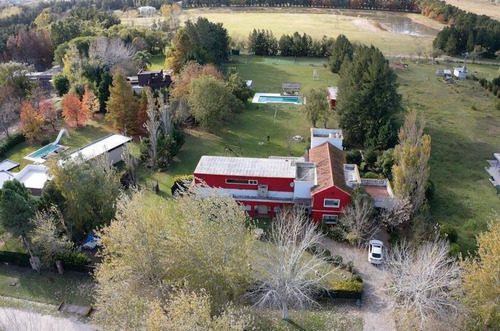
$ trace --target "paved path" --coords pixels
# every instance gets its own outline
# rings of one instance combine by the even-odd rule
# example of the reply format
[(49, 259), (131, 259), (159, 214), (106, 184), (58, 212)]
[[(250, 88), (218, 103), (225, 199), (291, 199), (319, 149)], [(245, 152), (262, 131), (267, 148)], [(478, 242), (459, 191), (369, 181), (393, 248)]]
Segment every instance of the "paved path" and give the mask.
[(323, 242), (324, 246), (331, 252), (332, 256), (339, 255), (343, 257), (343, 262), (353, 261), (355, 271), (362, 276), (364, 285), (362, 301), (362, 307), (361, 311), (364, 319), (364, 331), (391, 331), (396, 330), (394, 320), (392, 316), (392, 311), (388, 308), (387, 299), (383, 290), (385, 286), (384, 284), (388, 276), (387, 272), (381, 267), (374, 266), (367, 261), (367, 250), (354, 248), (352, 246), (325, 238)]
[(96, 330), (93, 326), (79, 322), (74, 319), (68, 318), (56, 317), (49, 315), (43, 315), (38, 313), (16, 309), (10, 308), (2, 308), (0, 310), (0, 329), (8, 331), (37, 331), (41, 330), (46, 331), (91, 331)]

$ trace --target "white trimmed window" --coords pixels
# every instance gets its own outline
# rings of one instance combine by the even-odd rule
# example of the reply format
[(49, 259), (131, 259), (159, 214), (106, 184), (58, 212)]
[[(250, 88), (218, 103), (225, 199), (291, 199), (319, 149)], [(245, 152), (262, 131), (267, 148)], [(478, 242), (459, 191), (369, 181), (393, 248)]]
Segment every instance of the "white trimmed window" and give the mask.
[(340, 206), (340, 200), (338, 199), (324, 199), (324, 207), (331, 208), (339, 208)]
[(253, 185), (257, 185), (259, 181), (255, 180), (237, 179), (226, 179), (226, 184), (232, 184)]
[(328, 225), (333, 225), (337, 224), (338, 220), (338, 215), (324, 215), (323, 214), (322, 219), (323, 224)]

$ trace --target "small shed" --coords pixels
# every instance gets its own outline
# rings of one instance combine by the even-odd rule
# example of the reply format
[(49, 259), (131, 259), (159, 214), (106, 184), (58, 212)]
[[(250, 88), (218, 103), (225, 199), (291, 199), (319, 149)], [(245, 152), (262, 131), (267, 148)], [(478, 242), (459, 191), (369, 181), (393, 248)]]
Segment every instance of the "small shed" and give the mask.
[(444, 71), (443, 69), (443, 76), (446, 78), (450, 78), (452, 77), (452, 73), (451, 70), (449, 70), (445, 69)]
[(156, 13), (157, 11), (158, 10), (154, 7), (150, 6), (143, 6), (138, 8), (139, 15), (144, 16), (150, 16)]
[(282, 95), (298, 95), (300, 91), (301, 87), (301, 84), (299, 83), (283, 83), (282, 86)]
[(460, 67), (455, 67), (453, 68), (453, 72), (454, 76), (460, 79), (466, 79), (467, 75), (467, 68), (464, 66)]
[(337, 97), (338, 89), (337, 87), (329, 87), (331, 86), (327, 87), (327, 94), (329, 102), (330, 108), (334, 110), (336, 106), (336, 101)]

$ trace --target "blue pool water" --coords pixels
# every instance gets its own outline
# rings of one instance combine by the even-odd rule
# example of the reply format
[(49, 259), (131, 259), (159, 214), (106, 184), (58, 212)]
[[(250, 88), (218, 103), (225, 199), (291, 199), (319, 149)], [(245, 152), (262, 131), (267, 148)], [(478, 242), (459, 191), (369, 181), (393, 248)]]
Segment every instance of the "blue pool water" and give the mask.
[(42, 158), (56, 150), (60, 148), (60, 146), (58, 145), (49, 144), (28, 155), (28, 157), (36, 159), (38, 158)]
[(262, 103), (290, 103), (301, 104), (302, 102), (300, 98), (296, 96), (260, 96), (259, 98), (259, 102)]

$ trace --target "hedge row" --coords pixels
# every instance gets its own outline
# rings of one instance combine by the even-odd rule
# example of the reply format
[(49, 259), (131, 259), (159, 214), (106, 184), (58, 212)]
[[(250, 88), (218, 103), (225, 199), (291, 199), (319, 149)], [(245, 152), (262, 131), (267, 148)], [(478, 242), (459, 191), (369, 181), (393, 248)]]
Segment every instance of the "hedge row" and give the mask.
[[(23, 267), (31, 267), (29, 260), (30, 256), (25, 253), (12, 252), (4, 251), (0, 251), (0, 263), (6, 263), (12, 265)], [(63, 265), (65, 270), (70, 270), (72, 271), (89, 273), (93, 272), (93, 268), (85, 264), (88, 262), (86, 257), (84, 262), (80, 255), (86, 256), (84, 254), (75, 252), (75, 253), (70, 254), (72, 259), (73, 263), (69, 263), (69, 257), (64, 261), (65, 258), (63, 256)]]
[(2, 262), (18, 266), (26, 267), (30, 267), (29, 256), (28, 254), (22, 253), (4, 251), (0, 251), (0, 262)]
[(0, 145), (0, 158), (4, 158), (9, 150), (26, 140), (23, 134), (21, 133), (16, 133), (8, 138), (2, 143)]
[(345, 281), (339, 281), (328, 284), (329, 289), (322, 291), (319, 296), (321, 300), (327, 301), (331, 299), (361, 299), (363, 291), (363, 283), (357, 278), (354, 277), (350, 279)]

